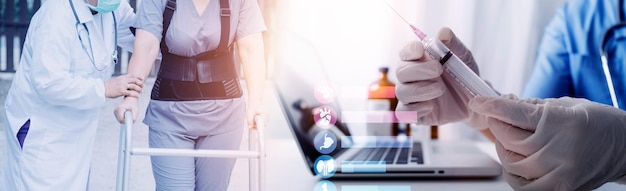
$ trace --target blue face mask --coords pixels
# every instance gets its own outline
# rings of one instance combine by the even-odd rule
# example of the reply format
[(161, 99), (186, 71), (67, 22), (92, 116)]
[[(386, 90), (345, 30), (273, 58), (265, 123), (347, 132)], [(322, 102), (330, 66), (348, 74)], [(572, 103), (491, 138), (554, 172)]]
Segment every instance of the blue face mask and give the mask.
[(111, 12), (115, 10), (119, 7), (120, 3), (120, 0), (98, 0), (98, 3), (96, 7), (93, 6), (89, 4), (88, 5), (91, 9), (98, 12), (99, 13), (106, 13)]

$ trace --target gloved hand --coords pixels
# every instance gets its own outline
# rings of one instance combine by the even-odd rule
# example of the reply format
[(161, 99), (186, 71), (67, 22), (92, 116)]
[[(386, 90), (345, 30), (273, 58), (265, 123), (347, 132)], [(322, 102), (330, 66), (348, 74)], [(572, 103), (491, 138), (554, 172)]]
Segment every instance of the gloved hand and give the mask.
[[(398, 65), (396, 73), (399, 82), (396, 86), (396, 95), (400, 102), (396, 110), (401, 111), (417, 111), (418, 124), (429, 125), (438, 125), (462, 120), (468, 118), (468, 113), (467, 104), (471, 96), (464, 91), (456, 91), (464, 88), (446, 73), (443, 72), (443, 68), (438, 60), (434, 60), (424, 52), (423, 44), (419, 41), (414, 41), (404, 47), (400, 53), (400, 57), (403, 62)], [(475, 72), (478, 74), (478, 68), (471, 53), (455, 35), (449, 28), (441, 28), (438, 33), (438, 38), (455, 54)]]
[(516, 190), (591, 190), (611, 181), (617, 181), (626, 174), (626, 112), (609, 106), (596, 103), (583, 99), (565, 97), (557, 99), (529, 99), (521, 100), (514, 97), (503, 97), (490, 98), (484, 97), (477, 97), (472, 99), (468, 105), (473, 112), (489, 117), (487, 125), (496, 138), (496, 149), (503, 166), (504, 176), (511, 186)]

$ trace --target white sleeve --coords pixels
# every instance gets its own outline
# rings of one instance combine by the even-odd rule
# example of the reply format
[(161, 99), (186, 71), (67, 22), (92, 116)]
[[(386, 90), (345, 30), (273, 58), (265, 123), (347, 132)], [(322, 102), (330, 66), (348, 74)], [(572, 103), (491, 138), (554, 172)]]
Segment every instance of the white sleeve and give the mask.
[(76, 61), (72, 60), (72, 47), (78, 39), (74, 31), (74, 25), (67, 22), (67, 15), (63, 14), (48, 14), (35, 21), (34, 25), (29, 28), (27, 39), (29, 46), (29, 50), (25, 50), (24, 54), (30, 54), (30, 62), (21, 64), (31, 64), (26, 74), (30, 77), (32, 86), (40, 97), (49, 104), (69, 107), (79, 109), (90, 109), (99, 108), (103, 106), (105, 102), (105, 89), (103, 81), (97, 78), (92, 78), (84, 77), (70, 73), (71, 64)]

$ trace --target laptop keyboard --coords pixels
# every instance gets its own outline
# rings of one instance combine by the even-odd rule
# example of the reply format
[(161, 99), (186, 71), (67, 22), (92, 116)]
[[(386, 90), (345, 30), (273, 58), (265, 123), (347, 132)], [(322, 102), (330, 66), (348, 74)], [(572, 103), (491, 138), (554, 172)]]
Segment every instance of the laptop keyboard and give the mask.
[(383, 144), (382, 147), (376, 148), (364, 148), (360, 150), (354, 155), (349, 159), (351, 164), (361, 164), (365, 163), (370, 164), (374, 163), (385, 164), (410, 164), (408, 163), (424, 164), (422, 148), (421, 143), (415, 141), (412, 148), (406, 147), (398, 147), (398, 144), (390, 143)]

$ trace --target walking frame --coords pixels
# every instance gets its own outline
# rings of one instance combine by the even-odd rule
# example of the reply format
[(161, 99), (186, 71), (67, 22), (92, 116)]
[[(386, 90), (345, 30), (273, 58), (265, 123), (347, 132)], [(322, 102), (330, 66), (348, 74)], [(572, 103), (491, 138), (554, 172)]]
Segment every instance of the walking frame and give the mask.
[[(118, 163), (116, 181), (116, 191), (128, 191), (129, 179), (130, 159), (131, 155), (166, 156), (208, 157), (217, 158), (249, 158), (249, 190), (264, 191), (265, 181), (265, 153), (264, 136), (263, 132), (265, 125), (260, 116), (255, 116), (256, 130), (249, 129), (249, 146), (248, 150), (208, 150), (186, 149), (147, 148), (132, 148), (132, 139), (133, 116), (131, 110), (124, 113), (125, 120), (120, 129), (120, 138), (118, 158)], [(256, 171), (256, 185), (252, 183), (254, 171)], [(259, 143), (254, 147), (252, 146), (255, 141)], [(253, 168), (255, 161), (256, 161), (256, 168)], [(256, 133), (256, 136), (251, 135)], [(256, 148), (256, 150), (251, 149)]]

